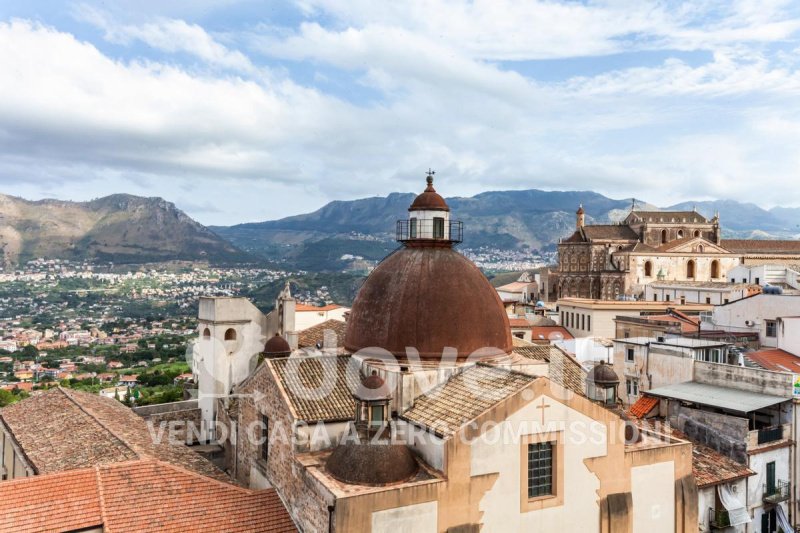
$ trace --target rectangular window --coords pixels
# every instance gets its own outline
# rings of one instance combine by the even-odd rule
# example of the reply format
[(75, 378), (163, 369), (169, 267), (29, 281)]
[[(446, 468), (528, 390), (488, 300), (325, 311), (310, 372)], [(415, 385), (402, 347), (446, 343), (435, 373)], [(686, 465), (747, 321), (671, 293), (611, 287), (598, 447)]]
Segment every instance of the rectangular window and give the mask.
[(760, 285), (760, 278), (758, 277), (755, 278), (755, 283), (756, 285)]
[(626, 353), (626, 362), (634, 362), (634, 349), (632, 348), (627, 348)]
[(383, 424), (384, 414), (384, 405), (373, 405), (371, 408), (371, 414), (370, 425), (379, 427)]
[(417, 234), (418, 230), (417, 225), (418, 223), (416, 218), (411, 218), (410, 220), (409, 237), (412, 238), (417, 238)]
[(656, 302), (658, 301), (658, 296), (659, 295), (655, 294), (653, 296), (653, 301), (657, 301)]
[(639, 396), (639, 387), (638, 380), (633, 378), (627, 378), (626, 381), (627, 394), (630, 396)]
[(670, 300), (671, 302), (671, 296), (668, 294), (666, 294), (665, 297), (665, 301), (669, 302)]
[(765, 321), (766, 327), (766, 336), (769, 337), (776, 337), (777, 335), (777, 324), (775, 320), (767, 320)]
[(438, 217), (433, 218), (433, 237), (437, 239), (444, 239), (444, 218)]
[(554, 495), (553, 486), (553, 442), (545, 442), (543, 443), (528, 444), (528, 498), (534, 498)]
[(261, 429), (262, 430), (261, 439), (262, 440), (260, 454), (263, 461), (268, 461), (269, 443), (269, 420), (267, 416), (263, 415), (261, 417), (262, 426)]
[(585, 320), (586, 316), (585, 315), (581, 315), (581, 329), (583, 330), (587, 329), (585, 327)]
[(706, 304), (711, 304), (711, 297), (706, 297)]
[(587, 331), (591, 331), (591, 315), (588, 315), (587, 318)]

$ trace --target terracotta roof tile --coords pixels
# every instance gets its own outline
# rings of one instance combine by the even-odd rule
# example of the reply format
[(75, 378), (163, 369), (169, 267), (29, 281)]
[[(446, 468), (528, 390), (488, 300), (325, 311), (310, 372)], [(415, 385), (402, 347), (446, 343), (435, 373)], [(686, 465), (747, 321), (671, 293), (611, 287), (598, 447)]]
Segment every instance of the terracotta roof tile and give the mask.
[(783, 372), (800, 373), (800, 357), (794, 355), (781, 349), (770, 349), (747, 353), (744, 356), (749, 360), (765, 370)]
[(325, 335), (328, 331), (333, 332), (335, 340), (335, 346), (339, 347), (343, 346), (346, 327), (346, 322), (339, 320), (331, 319), (306, 329), (299, 332), (298, 339), (298, 348), (314, 347), (318, 344), (325, 345)]
[(9, 429), (38, 473), (44, 474), (147, 457), (157, 458), (221, 480), (228, 480), (227, 476), (206, 459), (182, 444), (170, 444), (165, 431), (162, 441), (155, 441), (144, 419), (116, 400), (89, 393), (56, 387), (0, 410), (0, 417)]
[(167, 463), (153, 460), (139, 460), (3, 482), (0, 486), (0, 531), (31, 532), (67, 531), (100, 526), (107, 532), (183, 532), (206, 531), (283, 533), (297, 530), (274, 489), (250, 490), (223, 483)]
[(533, 340), (550, 340), (555, 339), (559, 340), (563, 339), (567, 340), (575, 338), (567, 329), (562, 326), (555, 325), (553, 326), (532, 326), (532, 336)]
[(800, 253), (800, 240), (778, 240), (756, 239), (724, 239), (720, 242), (722, 247), (732, 252), (743, 253)]
[(643, 418), (655, 408), (659, 403), (659, 399), (654, 397), (643, 396), (630, 406), (628, 413), (635, 418)]
[(582, 228), (583, 234), (590, 240), (638, 241), (639, 237), (629, 226), (625, 225), (614, 224), (612, 225), (589, 225)]
[(585, 383), (587, 372), (575, 358), (557, 346), (549, 345), (536, 345), (522, 341), (516, 340), (513, 353), (528, 359), (544, 361), (548, 362), (548, 377), (558, 384), (569, 389), (578, 394), (585, 395)]
[[(323, 356), (319, 357), (295, 357), (267, 360), (281, 386), (288, 403), (291, 405), (299, 420), (309, 422), (343, 420), (353, 419), (355, 409), (355, 401), (352, 396), (360, 382), (359, 364), (349, 356)], [(326, 376), (335, 376), (335, 382), (331, 383), (331, 388), (323, 397), (319, 398), (312, 394), (305, 394), (306, 390), (320, 388)]]
[(537, 379), (536, 377), (499, 368), (478, 364), (453, 376), (449, 380), (416, 399), (412, 408), (405, 412), (401, 418), (444, 436), (450, 436), (465, 424), (469, 422), (486, 410)]
[(78, 530), (101, 525), (102, 520), (96, 473), (94, 469), (82, 469), (54, 475), (29, 477), (0, 483), (0, 531), (23, 533)]
[[(692, 442), (692, 465), (693, 473), (699, 489), (733, 481), (756, 474), (756, 472), (707, 446)], [(681, 432), (672, 428), (673, 436), (685, 440), (690, 440)]]

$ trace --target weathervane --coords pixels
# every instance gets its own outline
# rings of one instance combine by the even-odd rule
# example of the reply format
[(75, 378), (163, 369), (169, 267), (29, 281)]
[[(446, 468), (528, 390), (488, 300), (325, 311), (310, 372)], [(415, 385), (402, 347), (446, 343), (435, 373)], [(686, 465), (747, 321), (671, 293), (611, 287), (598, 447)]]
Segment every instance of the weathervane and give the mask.
[(435, 171), (433, 171), (429, 166), (429, 169), (426, 174), (427, 174), (427, 176), (426, 180), (429, 185), (433, 183), (433, 176), (435, 175)]

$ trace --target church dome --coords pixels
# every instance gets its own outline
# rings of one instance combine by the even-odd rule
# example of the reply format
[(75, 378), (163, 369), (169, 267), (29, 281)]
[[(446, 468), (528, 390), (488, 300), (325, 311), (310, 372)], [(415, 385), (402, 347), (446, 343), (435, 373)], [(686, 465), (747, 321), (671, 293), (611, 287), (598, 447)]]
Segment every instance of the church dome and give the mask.
[(284, 357), (290, 355), (292, 350), (288, 342), (276, 332), (276, 335), (271, 338), (266, 342), (263, 353), (268, 357)]
[(409, 211), (418, 211), (422, 210), (429, 211), (450, 211), (449, 207), (443, 197), (437, 193), (433, 186), (433, 179), (432, 172), (430, 172), (427, 178), (427, 186), (423, 193), (417, 196), (409, 208)]
[(419, 466), (411, 450), (404, 444), (386, 442), (382, 443), (357, 443), (350, 441), (340, 444), (333, 450), (326, 463), (327, 472), (338, 480), (349, 484), (377, 486), (397, 483), (409, 480), (417, 474)]
[(407, 360), (406, 348), (416, 349), (421, 360), (440, 361), (447, 348), (455, 349), (458, 361), (464, 361), (477, 350), (482, 358), (511, 353), (512, 345), (508, 316), (496, 291), (478, 267), (452, 248), (452, 241), (420, 238), (403, 240), (404, 246), (384, 259), (367, 278), (353, 303), (347, 325), (344, 346), (347, 350), (378, 358), (387, 351), (400, 361)]
[(600, 364), (594, 366), (587, 375), (587, 381), (592, 383), (599, 387), (609, 387), (619, 385), (620, 380), (611, 365), (605, 363), (605, 361), (601, 361)]

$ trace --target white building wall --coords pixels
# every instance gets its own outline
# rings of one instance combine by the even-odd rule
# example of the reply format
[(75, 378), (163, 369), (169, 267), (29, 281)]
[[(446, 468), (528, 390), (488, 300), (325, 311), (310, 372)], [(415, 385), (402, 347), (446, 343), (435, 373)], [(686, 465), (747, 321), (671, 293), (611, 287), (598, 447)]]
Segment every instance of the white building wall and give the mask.
[(599, 488), (599, 480), (586, 466), (585, 459), (604, 456), (607, 452), (605, 426), (566, 406), (544, 395), (536, 399), (508, 418), (508, 428), (514, 433), (529, 434), (541, 432), (541, 426), (533, 423), (541, 421), (542, 409), (536, 409), (543, 399), (549, 407), (545, 409), (545, 429), (552, 431), (548, 424), (554, 424), (553, 428), (569, 428), (573, 422), (585, 427), (584, 439), (575, 439), (575, 432), (566, 431), (564, 449), (564, 505), (524, 513), (520, 513), (520, 499), (525, 480), (520, 477), (525, 465), (520, 465), (522, 444), (519, 439), (506, 439), (503, 434), (505, 429), (502, 425), (484, 434), (473, 442), (471, 448), (471, 476), (499, 473), (497, 480), (480, 503), (480, 509), (483, 514), (483, 531), (578, 531), (585, 533), (599, 530), (599, 509), (596, 492)]
[(637, 532), (658, 533), (671, 533), (675, 532), (674, 507), (674, 462), (670, 461), (643, 466), (633, 467), (631, 473), (631, 483), (633, 503), (633, 531)]
[(429, 502), (373, 512), (371, 528), (372, 533), (436, 533), (438, 517), (438, 501)]
[(304, 310), (295, 312), (295, 320), (294, 329), (299, 332), (322, 323), (328, 320), (334, 320), (345, 321), (345, 314), (350, 308), (342, 307), (330, 310), (314, 310), (308, 311)]
[[(757, 474), (748, 478), (748, 499), (749, 509), (753, 518), (753, 531), (759, 531), (761, 526), (761, 516), (764, 512), (763, 499), (763, 490), (767, 480), (767, 463), (775, 461), (776, 481), (789, 481), (791, 476), (790, 463), (790, 448), (785, 447), (765, 452), (752, 454), (749, 457), (750, 461), (748, 467)], [(789, 516), (787, 501), (781, 504)]]
[(710, 320), (704, 320), (703, 329), (724, 330), (738, 332), (758, 332), (762, 346), (777, 347), (777, 337), (766, 337), (766, 320), (775, 320), (780, 317), (793, 316), (800, 316), (800, 296), (786, 295), (760, 294), (755, 296), (724, 305), (715, 307)]
[(795, 355), (800, 356), (800, 317), (783, 317), (778, 325), (778, 338), (777, 343), (778, 347), (786, 351)]

